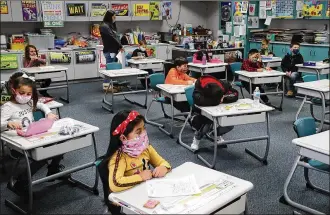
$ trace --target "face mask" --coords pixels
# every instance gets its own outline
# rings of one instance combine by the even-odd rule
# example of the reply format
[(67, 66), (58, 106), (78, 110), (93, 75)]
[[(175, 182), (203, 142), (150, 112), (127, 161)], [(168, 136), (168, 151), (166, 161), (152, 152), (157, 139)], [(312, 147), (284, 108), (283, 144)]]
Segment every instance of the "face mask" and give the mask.
[(142, 134), (135, 138), (130, 140), (126, 140), (122, 141), (123, 145), (122, 148), (123, 152), (127, 153), (129, 156), (134, 157), (138, 157), (149, 145), (149, 141), (148, 136), (146, 131), (142, 133)]
[(18, 103), (20, 104), (24, 104), (28, 103), (31, 99), (31, 96), (26, 96), (18, 94), (16, 94), (15, 98)]
[(142, 51), (143, 51), (147, 50), (143, 47), (140, 47), (141, 52)]
[(253, 58), (250, 60), (254, 63), (256, 63), (258, 59), (257, 58)]
[(294, 54), (298, 54), (299, 53), (299, 49), (293, 49), (292, 52)]

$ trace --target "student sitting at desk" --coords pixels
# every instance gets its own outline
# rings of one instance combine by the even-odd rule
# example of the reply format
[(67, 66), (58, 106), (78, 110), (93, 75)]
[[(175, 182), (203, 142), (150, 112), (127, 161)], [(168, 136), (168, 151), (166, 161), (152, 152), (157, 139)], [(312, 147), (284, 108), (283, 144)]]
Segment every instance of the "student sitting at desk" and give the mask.
[[(106, 154), (104, 157), (108, 159), (108, 182), (109, 194), (112, 192), (118, 192), (129, 189), (136, 185), (153, 178), (157, 178), (164, 177), (171, 169), (170, 164), (158, 154), (154, 148), (150, 145), (147, 133), (145, 127), (144, 117), (136, 111), (126, 111), (126, 110), (118, 113), (114, 116), (111, 124), (110, 137), (110, 143)], [(108, 206), (112, 214), (118, 214), (121, 208), (110, 203)], [(155, 168), (151, 170), (150, 165)]]
[(4, 84), (0, 87), (2, 87), (1, 92), (1, 105), (2, 105), (8, 101), (9, 100), (3, 100), (3, 98), (8, 98), (6, 97), (10, 98), (12, 95), (12, 84), (13, 80), (14, 80), (19, 77), (23, 75), (25, 73), (21, 72), (17, 72), (12, 75), (11, 76), (8, 81), (4, 82)]
[(282, 71), (286, 73), (286, 80), (285, 78), (286, 83), (287, 93), (286, 95), (289, 97), (293, 97), (295, 96), (294, 87), (294, 83), (296, 83), (301, 77), (300, 73), (298, 72), (298, 68), (294, 65), (304, 63), (304, 61), (303, 57), (300, 53), (299, 51), (300, 45), (296, 42), (292, 42), (290, 46), (290, 50), (289, 51), (282, 60), (281, 65)]
[[(250, 72), (262, 72), (266, 69), (267, 70), (271, 70), (271, 68), (267, 67), (268, 68), (263, 68), (263, 66), (260, 55), (259, 51), (256, 49), (251, 49), (248, 54), (248, 59), (245, 59), (243, 62), (241, 69)], [(261, 99), (265, 104), (270, 105), (269, 99), (268, 99), (267, 95), (261, 95)], [(263, 93), (265, 92), (263, 88), (259, 85), (252, 84), (252, 92), (254, 92), (255, 88), (258, 87), (259, 87), (260, 92)], [(244, 81), (242, 81), (242, 83), (245, 89), (249, 92), (250, 92), (250, 86), (248, 82)]]
[(262, 44), (260, 52), (261, 55), (266, 56), (273, 57), (274, 55), (269, 49), (269, 40), (267, 39), (263, 39), (261, 43)]
[[(33, 111), (39, 109), (44, 112), (48, 119), (58, 119), (57, 115), (53, 114), (49, 108), (44, 104), (38, 102), (38, 96), (34, 79), (33, 77), (30, 77), (25, 74), (21, 76), (18, 74), (16, 78), (11, 80), (10, 84), (12, 92), (11, 100), (3, 105), (1, 108), (1, 131), (8, 129), (21, 129), (25, 126), (29, 125), (33, 120)], [(14, 192), (19, 195), (27, 194), (28, 186), (27, 188), (28, 183), (25, 171), (19, 175), (15, 184), (13, 185), (9, 183), (7, 187)], [(54, 174), (60, 171), (61, 167), (60, 162), (63, 156), (58, 156), (53, 158), (51, 163), (48, 168), (47, 176)], [(48, 162), (44, 161), (33, 161), (30, 165), (31, 171), (31, 175), (33, 175), (42, 167)], [(17, 151), (16, 154), (20, 154)]]
[[(36, 47), (32, 45), (28, 45), (25, 49), (25, 56), (23, 62), (23, 64), (24, 68), (33, 67), (45, 66), (46, 64), (46, 60), (41, 58), (38, 56), (38, 52)], [(38, 80), (39, 83), (40, 81), (40, 87), (43, 88), (49, 87), (51, 83), (51, 79), (44, 79), (42, 80)], [(40, 94), (44, 96), (45, 97), (51, 97), (47, 92), (47, 90), (40, 90)]]
[[(180, 57), (174, 60), (174, 62), (175, 68), (172, 68), (168, 73), (165, 80), (165, 84), (182, 85), (192, 85), (196, 80), (195, 78), (189, 77), (186, 73), (188, 70), (188, 62), (185, 58), (181, 57)], [(179, 102), (173, 101), (173, 106), (181, 112), (188, 112), (190, 111), (190, 107), (188, 103), (189, 102), (183, 101), (185, 102)], [(171, 101), (170, 100), (167, 96), (166, 99), (169, 103)]]
[[(193, 63), (202, 63), (202, 59), (204, 54), (205, 54), (207, 62), (212, 63), (223, 63), (220, 59), (214, 58), (213, 58), (210, 56), (209, 55), (206, 51), (200, 51), (196, 52), (193, 56)], [(218, 79), (222, 79), (225, 78), (221, 76), (224, 74), (220, 73), (212, 73), (211, 75), (217, 78)], [(195, 76), (200, 77), (200, 74), (196, 74)]]
[[(149, 57), (147, 52), (146, 51), (146, 41), (144, 40), (140, 40), (139, 43), (139, 48), (134, 50), (132, 54), (132, 59), (141, 59)], [(143, 71), (147, 71), (149, 74), (150, 75), (154, 73), (152, 69), (146, 69)], [(142, 79), (140, 80), (143, 87), (146, 88), (145, 83), (145, 79)], [(147, 84), (148, 82), (148, 86), (150, 85), (150, 81), (148, 78)]]

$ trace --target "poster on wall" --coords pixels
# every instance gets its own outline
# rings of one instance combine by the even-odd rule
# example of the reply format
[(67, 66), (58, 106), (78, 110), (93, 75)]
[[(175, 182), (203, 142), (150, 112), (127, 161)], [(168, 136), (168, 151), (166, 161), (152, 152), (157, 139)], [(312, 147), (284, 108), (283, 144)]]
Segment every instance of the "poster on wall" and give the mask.
[(294, 5), (294, 1), (292, 0), (283, 0), (279, 1), (276, 1), (276, 17), (285, 18), (293, 18)]
[(134, 4), (133, 11), (134, 16), (141, 17), (145, 17), (145, 16), (149, 17), (149, 4)]
[(309, 0), (305, 0), (304, 3), (302, 11), (303, 16), (316, 17), (321, 17), (322, 15), (323, 7), (323, 3), (321, 1)]
[(329, 0), (327, 6), (326, 16), (329, 17), (330, 17), (330, 0)]
[(259, 28), (259, 17), (255, 16), (249, 16), (248, 19), (248, 23), (247, 21), (248, 25), (248, 28)]
[(22, 0), (21, 5), (22, 5), (22, 9), (23, 21), (37, 21), (37, 10), (36, 1), (34, 0)]
[(94, 17), (102, 16), (102, 18), (105, 14), (108, 8), (107, 8), (106, 4), (100, 3), (92, 3), (91, 6), (91, 16)]
[(162, 14), (162, 18), (168, 20), (168, 19), (172, 19), (172, 3), (169, 1), (165, 1), (161, 2), (161, 8)]
[(42, 1), (42, 12), (44, 23), (44, 27), (63, 27), (64, 25), (64, 21), (63, 2), (59, 1)]
[(8, 14), (8, 8), (7, 1), (3, 0), (1, 0), (0, 3), (0, 14)]
[(249, 7), (249, 14), (250, 16), (254, 16), (255, 15), (255, 11), (256, 5), (254, 4), (250, 4)]
[(150, 12), (150, 20), (159, 20), (160, 18), (160, 13), (159, 2), (150, 2), (149, 8)]
[(271, 10), (272, 8), (272, 0), (266, 0), (266, 10)]
[(70, 16), (86, 16), (86, 8), (84, 3), (67, 3), (66, 5), (67, 11), (67, 15)]
[(244, 14), (246, 14), (248, 10), (248, 3), (249, 5), (248, 1), (242, 1), (241, 6), (241, 12)]
[(236, 16), (242, 16), (242, 11), (241, 13), (242, 7), (242, 3), (240, 2), (234, 2), (233, 9), (233, 14), (234, 18)]
[(0, 67), (2, 70), (11, 69), (17, 69), (18, 67), (18, 60), (17, 56), (19, 55), (15, 54), (1, 54), (0, 57), (1, 66)]
[(123, 4), (119, 4), (115, 3), (117, 4), (111, 4), (111, 7), (114, 12), (115, 10), (116, 16), (123, 16), (125, 17), (129, 15), (129, 5), (124, 3)]
[(259, 10), (259, 18), (262, 19), (266, 19), (267, 18), (267, 14), (266, 7), (260, 7)]
[(224, 29), (226, 28), (226, 22), (230, 22), (231, 20), (232, 6), (231, 8), (232, 4), (231, 2), (221, 2), (221, 13), (220, 11), (221, 19), (221, 28)]
[(154, 46), (147, 46), (146, 51), (148, 56), (150, 57), (153, 56), (151, 57), (156, 57), (156, 47)]

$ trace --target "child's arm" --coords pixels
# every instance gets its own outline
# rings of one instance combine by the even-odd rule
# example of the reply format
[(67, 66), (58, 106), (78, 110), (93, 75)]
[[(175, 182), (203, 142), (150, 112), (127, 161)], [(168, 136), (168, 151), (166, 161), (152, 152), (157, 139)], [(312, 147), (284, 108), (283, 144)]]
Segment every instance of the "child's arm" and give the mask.
[(191, 81), (195, 82), (197, 80), (195, 78), (191, 77), (187, 74), (185, 74), (185, 79)]
[[(114, 192), (118, 192), (123, 191), (129, 189), (143, 181), (142, 177), (138, 174), (137, 174), (130, 176), (126, 176), (124, 175), (126, 168), (126, 163), (125, 159), (120, 155), (122, 154), (117, 152), (117, 154), (113, 155), (109, 163), (108, 170), (109, 168), (109, 186), (111, 191)], [(120, 158), (117, 157), (120, 156)]]
[(287, 54), (282, 60), (281, 64), (281, 68), (283, 72), (288, 72), (288, 68), (289, 60), (287, 56)]
[(51, 111), (47, 105), (40, 102), (37, 102), (36, 108), (42, 111), (42, 113), (43, 111), (46, 117), (50, 112), (51, 114)]
[(231, 86), (230, 86), (229, 90), (227, 92), (224, 96), (223, 101), (222, 99), (222, 103), (232, 103), (237, 101), (238, 99), (238, 91)]
[(193, 56), (193, 63), (202, 63), (202, 61), (197, 59), (197, 54), (196, 52)]
[(42, 66), (46, 65), (46, 59), (43, 59), (39, 57), (38, 60), (41, 65), (42, 63)]
[(154, 168), (156, 167), (163, 166), (167, 168), (169, 171), (171, 168), (171, 167), (169, 163), (157, 153), (157, 151), (150, 145), (149, 144), (148, 150), (150, 157), (150, 163)]
[(11, 110), (11, 108), (5, 105), (2, 105), (1, 108), (1, 131), (3, 131), (7, 129), (9, 119), (10, 119), (12, 114), (10, 110)]
[(249, 62), (247, 61), (249, 60), (244, 60), (242, 66), (242, 70), (248, 71), (251, 72), (256, 72), (258, 68), (257, 68), (250, 66)]
[(171, 69), (167, 75), (165, 82), (165, 84), (183, 85), (187, 85), (189, 84), (187, 80), (182, 80), (178, 79), (175, 73), (176, 73), (176, 72), (172, 70)]

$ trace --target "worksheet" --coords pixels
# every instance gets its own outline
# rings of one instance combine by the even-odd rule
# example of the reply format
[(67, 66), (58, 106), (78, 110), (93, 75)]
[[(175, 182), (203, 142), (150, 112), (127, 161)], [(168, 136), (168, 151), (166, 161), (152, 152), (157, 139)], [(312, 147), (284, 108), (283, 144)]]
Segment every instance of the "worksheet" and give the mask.
[(148, 195), (150, 197), (162, 198), (163, 197), (185, 196), (197, 194), (201, 193), (201, 191), (197, 183), (194, 175), (190, 175), (185, 177), (174, 179), (154, 179), (146, 182)]

